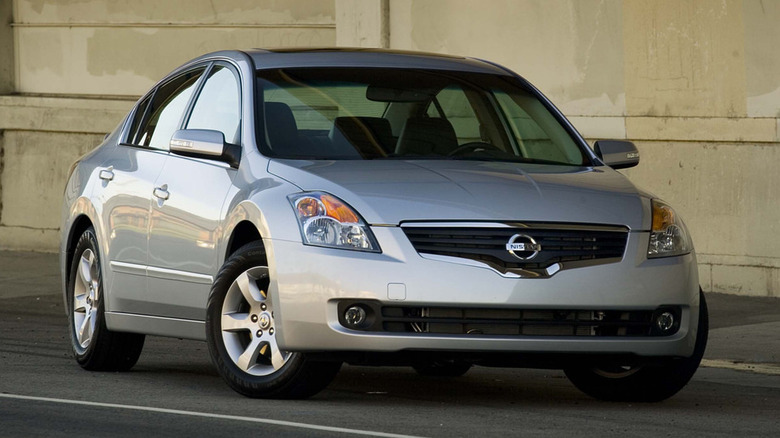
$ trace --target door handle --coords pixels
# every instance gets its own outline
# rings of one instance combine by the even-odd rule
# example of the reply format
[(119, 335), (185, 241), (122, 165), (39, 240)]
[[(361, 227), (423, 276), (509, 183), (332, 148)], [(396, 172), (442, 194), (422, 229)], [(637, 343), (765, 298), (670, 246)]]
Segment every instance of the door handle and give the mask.
[(153, 192), (154, 196), (162, 200), (166, 200), (169, 198), (168, 185), (164, 184), (160, 187), (158, 187), (154, 188)]
[(99, 174), (99, 178), (105, 181), (109, 181), (113, 180), (114, 176), (113, 170), (113, 166), (108, 167), (108, 168), (100, 170)]

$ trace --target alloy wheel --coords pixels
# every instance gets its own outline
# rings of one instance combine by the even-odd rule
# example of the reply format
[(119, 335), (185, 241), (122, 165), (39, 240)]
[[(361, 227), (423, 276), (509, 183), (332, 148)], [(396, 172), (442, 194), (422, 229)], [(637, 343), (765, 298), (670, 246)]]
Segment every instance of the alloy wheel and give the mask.
[(222, 307), (220, 324), (223, 343), (230, 358), (237, 367), (248, 374), (256, 376), (265, 376), (280, 370), (287, 362), (292, 353), (281, 351), (276, 342), (276, 329), (274, 325), (274, 306), (268, 293), (269, 283), (268, 267), (249, 268), (235, 279), (226, 293)]
[(74, 282), (73, 295), (73, 325), (77, 341), (80, 347), (86, 349), (89, 345), (95, 332), (96, 322), (96, 317), (100, 296), (100, 280), (98, 260), (95, 253), (90, 249), (86, 249), (81, 255), (78, 262), (77, 277)]

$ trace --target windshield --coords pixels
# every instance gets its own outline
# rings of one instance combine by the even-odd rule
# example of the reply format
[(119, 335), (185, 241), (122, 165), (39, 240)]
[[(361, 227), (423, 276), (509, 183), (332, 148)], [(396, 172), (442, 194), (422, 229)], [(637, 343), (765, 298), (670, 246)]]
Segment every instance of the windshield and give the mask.
[(569, 132), (541, 101), (516, 78), (478, 73), (370, 68), (295, 68), (257, 71), (263, 109), (259, 113), (258, 144), (265, 155), (278, 158), (334, 160), (343, 159), (451, 159), (530, 162), (582, 166), (591, 164), (590, 159)]

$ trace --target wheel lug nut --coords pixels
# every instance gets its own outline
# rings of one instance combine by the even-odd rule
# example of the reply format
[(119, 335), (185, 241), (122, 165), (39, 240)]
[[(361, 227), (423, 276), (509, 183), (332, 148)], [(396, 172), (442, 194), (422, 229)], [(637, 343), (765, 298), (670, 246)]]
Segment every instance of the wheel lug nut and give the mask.
[(251, 321), (255, 323), (258, 321), (258, 316), (253, 314), (251, 317)]
[(262, 305), (261, 303), (261, 308), (262, 310), (266, 310), (267, 309), (267, 305), (263, 303)]
[(272, 335), (274, 334), (274, 329), (272, 328), (269, 329), (269, 334)]
[(257, 338), (258, 337), (261, 337), (263, 335), (263, 331), (262, 330), (258, 330), (256, 333)]

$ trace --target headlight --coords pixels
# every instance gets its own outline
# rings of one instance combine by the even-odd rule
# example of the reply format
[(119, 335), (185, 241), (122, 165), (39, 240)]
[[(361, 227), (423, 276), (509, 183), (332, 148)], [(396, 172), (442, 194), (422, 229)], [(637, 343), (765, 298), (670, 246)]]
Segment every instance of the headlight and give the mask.
[(653, 199), (651, 202), (652, 206), (652, 226), (648, 250), (648, 258), (655, 258), (682, 255), (691, 252), (693, 246), (688, 232), (682, 220), (671, 207), (661, 201)]
[(358, 214), (346, 203), (332, 195), (320, 192), (309, 192), (289, 196), (296, 215), (304, 244), (318, 246), (373, 252), (381, 251), (370, 229)]

